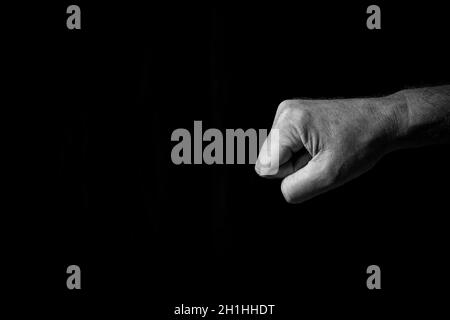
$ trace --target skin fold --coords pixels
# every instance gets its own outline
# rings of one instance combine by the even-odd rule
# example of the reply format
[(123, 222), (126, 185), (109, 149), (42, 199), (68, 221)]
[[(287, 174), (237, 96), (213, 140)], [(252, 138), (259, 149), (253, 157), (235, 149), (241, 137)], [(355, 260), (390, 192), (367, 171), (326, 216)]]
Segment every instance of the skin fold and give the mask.
[[(281, 188), (284, 197), (288, 203), (300, 203), (343, 184), (359, 176), (374, 166), (382, 156), (397, 149), (414, 147), (439, 143), (450, 143), (450, 86), (424, 88), (403, 90), (385, 97), (329, 100), (288, 100), (281, 103), (276, 112), (271, 132), (261, 148), (255, 167), (256, 171), (261, 177), (282, 179)], [(270, 148), (276, 148), (279, 153), (268, 152), (270, 137), (276, 129), (278, 139), (274, 139)], [(279, 161), (273, 161), (276, 153)]]

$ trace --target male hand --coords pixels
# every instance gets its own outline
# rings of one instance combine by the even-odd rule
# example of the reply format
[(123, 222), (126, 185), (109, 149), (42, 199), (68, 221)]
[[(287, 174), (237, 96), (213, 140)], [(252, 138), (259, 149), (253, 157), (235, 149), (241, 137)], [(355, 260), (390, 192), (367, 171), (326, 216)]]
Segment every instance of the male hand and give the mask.
[(281, 103), (277, 110), (271, 132), (261, 148), (255, 168), (258, 174), (265, 177), (282, 178), (281, 190), (288, 203), (300, 203), (328, 190), (335, 188), (369, 170), (384, 154), (397, 148), (450, 142), (450, 85), (443, 86), (404, 90), (389, 96), (377, 98), (322, 100), (291, 100)]
[[(338, 186), (360, 175), (372, 167), (382, 155), (394, 148), (396, 141), (405, 133), (408, 117), (408, 109), (405, 97), (401, 93), (381, 98), (330, 100), (290, 100), (282, 102), (278, 107), (271, 132), (262, 147), (255, 168), (258, 174), (265, 177), (283, 178), (281, 189), (286, 201), (290, 203), (299, 203)], [(269, 150), (278, 150), (279, 161), (274, 161), (274, 152), (270, 155)], [(275, 129), (279, 139), (272, 139)], [(269, 147), (269, 140), (275, 144)]]

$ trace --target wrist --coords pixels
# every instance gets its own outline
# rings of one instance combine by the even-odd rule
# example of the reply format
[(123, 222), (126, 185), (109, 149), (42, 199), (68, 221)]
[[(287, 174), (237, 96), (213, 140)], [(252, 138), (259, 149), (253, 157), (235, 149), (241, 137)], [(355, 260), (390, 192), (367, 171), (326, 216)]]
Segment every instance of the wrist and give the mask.
[(414, 89), (408, 89), (400, 91), (397, 95), (402, 97), (405, 111), (403, 117), (403, 124), (399, 141), (401, 146), (412, 147), (432, 144), (449, 143), (450, 131), (450, 86), (442, 86), (440, 87), (433, 87)]
[(410, 116), (411, 112), (407, 97), (405, 90), (403, 90), (382, 98), (383, 102), (382, 103), (388, 115), (389, 120), (391, 129), (390, 132), (390, 150), (393, 150), (401, 148), (407, 147), (408, 143), (408, 138), (410, 131)]

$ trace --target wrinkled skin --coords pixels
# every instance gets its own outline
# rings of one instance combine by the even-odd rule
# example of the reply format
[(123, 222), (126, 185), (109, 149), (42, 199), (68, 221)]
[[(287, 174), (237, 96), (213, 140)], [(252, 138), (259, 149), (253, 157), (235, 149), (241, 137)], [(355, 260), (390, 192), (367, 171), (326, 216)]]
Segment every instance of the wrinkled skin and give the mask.
[[(299, 203), (336, 187), (360, 175), (368, 170), (385, 154), (401, 146), (410, 130), (411, 117), (415, 115), (408, 105), (408, 100), (419, 101), (415, 96), (410, 97), (407, 93), (402, 92), (385, 97), (375, 98), (326, 100), (290, 100), (282, 102), (277, 109), (271, 133), (261, 149), (255, 168), (258, 174), (265, 177), (282, 179), (281, 190), (288, 203)], [(268, 141), (275, 129), (278, 130), (279, 138), (277, 147), (279, 151), (279, 165), (272, 159), (268, 150)], [(448, 105), (448, 100), (444, 100), (444, 104)]]

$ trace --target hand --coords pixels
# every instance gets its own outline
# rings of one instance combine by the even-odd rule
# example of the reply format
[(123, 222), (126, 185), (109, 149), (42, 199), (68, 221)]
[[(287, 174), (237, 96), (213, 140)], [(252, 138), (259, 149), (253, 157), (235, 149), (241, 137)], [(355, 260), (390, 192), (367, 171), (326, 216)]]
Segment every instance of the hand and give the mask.
[[(299, 203), (336, 187), (360, 175), (368, 170), (385, 154), (396, 147), (396, 142), (402, 138), (407, 130), (408, 118), (408, 108), (405, 96), (401, 94), (395, 94), (388, 97), (361, 99), (323, 100), (291, 100), (282, 102), (277, 110), (271, 132), (262, 147), (255, 168), (258, 174), (265, 177), (283, 178), (281, 188), (284, 197), (288, 203)], [(278, 161), (274, 161), (274, 152), (271, 157), (268, 150), (278, 150)], [(271, 139), (276, 132), (278, 139)], [(269, 141), (274, 144), (269, 147)]]

